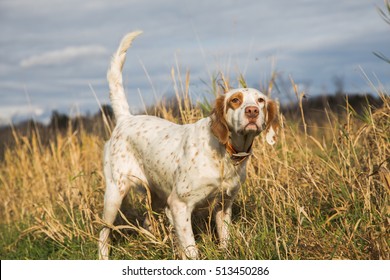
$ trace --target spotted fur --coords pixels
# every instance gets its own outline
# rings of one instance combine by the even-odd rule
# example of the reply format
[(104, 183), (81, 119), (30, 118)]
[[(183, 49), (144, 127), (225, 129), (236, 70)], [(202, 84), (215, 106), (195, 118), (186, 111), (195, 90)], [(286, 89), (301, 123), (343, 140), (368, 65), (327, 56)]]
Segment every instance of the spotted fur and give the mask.
[[(276, 106), (269, 98), (257, 90), (248, 88), (234, 89), (217, 98), (213, 112), (210, 117), (204, 118), (192, 124), (178, 125), (157, 117), (141, 115), (135, 116), (129, 112), (122, 83), (122, 68), (125, 61), (126, 52), (133, 40), (141, 32), (134, 32), (125, 36), (113, 58), (107, 75), (110, 89), (110, 96), (117, 122), (116, 126), (109, 141), (104, 146), (104, 172), (106, 184), (103, 219), (109, 225), (113, 224), (123, 199), (131, 189), (141, 185), (148, 187), (154, 199), (163, 207), (175, 231), (183, 258), (197, 259), (199, 255), (191, 226), (191, 213), (199, 206), (212, 201), (216, 201), (214, 212), (220, 244), (224, 249), (229, 243), (229, 227), (232, 212), (231, 208), (240, 186), (245, 181), (247, 157), (235, 164), (226, 149), (227, 142), (237, 153), (250, 151), (254, 138), (264, 129), (272, 133), (276, 132), (277, 119)], [(99, 255), (101, 259), (109, 259), (110, 228), (105, 226), (100, 233), (99, 242)], [(273, 133), (270, 139), (275, 140)], [(147, 219), (145, 225), (149, 224)]]

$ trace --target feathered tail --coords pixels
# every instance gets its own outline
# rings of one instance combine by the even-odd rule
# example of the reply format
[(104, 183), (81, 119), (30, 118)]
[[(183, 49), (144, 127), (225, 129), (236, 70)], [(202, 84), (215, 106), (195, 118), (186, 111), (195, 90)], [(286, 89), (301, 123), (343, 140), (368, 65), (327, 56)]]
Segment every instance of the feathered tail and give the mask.
[(128, 103), (125, 94), (123, 86), (122, 71), (126, 58), (126, 53), (135, 38), (143, 32), (141, 31), (136, 31), (127, 34), (124, 36), (117, 50), (113, 55), (111, 62), (110, 68), (108, 69), (107, 76), (110, 92), (110, 98), (112, 106), (115, 116), (117, 120), (124, 116), (131, 116)]

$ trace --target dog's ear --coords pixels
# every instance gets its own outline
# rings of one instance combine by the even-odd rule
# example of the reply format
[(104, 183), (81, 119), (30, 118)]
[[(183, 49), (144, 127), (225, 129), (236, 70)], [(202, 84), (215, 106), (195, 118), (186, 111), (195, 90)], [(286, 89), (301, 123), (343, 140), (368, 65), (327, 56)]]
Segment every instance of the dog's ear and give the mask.
[(271, 100), (267, 102), (266, 107), (266, 140), (270, 145), (274, 145), (276, 143), (278, 130), (279, 130), (278, 111), (277, 104), (273, 101)]
[(229, 135), (229, 131), (227, 123), (225, 117), (225, 97), (226, 96), (222, 95), (216, 98), (215, 107), (212, 113), (211, 118), (211, 125), (210, 123), (212, 133), (216, 136), (220, 143), (225, 144), (228, 142)]

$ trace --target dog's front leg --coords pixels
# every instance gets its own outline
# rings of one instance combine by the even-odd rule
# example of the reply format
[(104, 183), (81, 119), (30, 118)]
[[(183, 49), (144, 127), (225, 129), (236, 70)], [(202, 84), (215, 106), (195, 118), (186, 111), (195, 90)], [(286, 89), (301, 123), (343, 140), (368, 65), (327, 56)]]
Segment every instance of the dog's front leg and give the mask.
[(183, 201), (176, 195), (172, 194), (168, 199), (168, 207), (166, 210), (168, 217), (170, 221), (174, 227), (178, 240), (183, 259), (198, 259), (199, 255), (198, 250), (196, 246), (191, 222), (191, 216), (193, 208)]
[(232, 211), (232, 207), (233, 199), (225, 199), (225, 200), (216, 206), (215, 213), (215, 218), (217, 229), (217, 233), (219, 238), (220, 244), (220, 248), (225, 249), (227, 248), (230, 237), (229, 227), (231, 222)]

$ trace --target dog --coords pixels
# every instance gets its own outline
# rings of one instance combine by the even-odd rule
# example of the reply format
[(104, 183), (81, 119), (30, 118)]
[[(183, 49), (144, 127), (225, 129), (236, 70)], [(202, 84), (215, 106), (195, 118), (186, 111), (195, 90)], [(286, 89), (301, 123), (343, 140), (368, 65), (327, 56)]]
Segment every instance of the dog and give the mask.
[[(143, 32), (137, 31), (125, 35), (113, 56), (107, 75), (110, 92), (110, 98), (117, 124), (104, 148), (104, 173), (106, 184), (103, 219), (107, 225), (101, 230), (99, 238), (99, 259), (108, 259), (110, 243), (110, 226), (114, 222), (124, 198), (130, 189), (139, 186), (148, 186), (154, 201), (162, 205), (177, 237), (179, 250), (183, 259), (199, 259), (199, 252), (195, 242), (191, 221), (191, 215), (194, 209), (210, 201), (214, 201), (214, 214), (220, 247), (227, 248), (229, 240), (229, 226), (231, 222), (232, 205), (241, 185), (246, 180), (246, 166), (252, 151), (252, 144), (256, 136), (265, 130), (267, 142), (273, 146), (279, 129), (277, 104), (258, 90), (250, 88), (227, 89), (225, 93), (217, 98), (211, 115), (192, 124), (178, 125), (157, 117), (131, 114), (125, 95), (122, 79), (122, 70), (126, 57), (126, 53), (135, 38)], [(146, 218), (144, 225), (150, 223)]]

